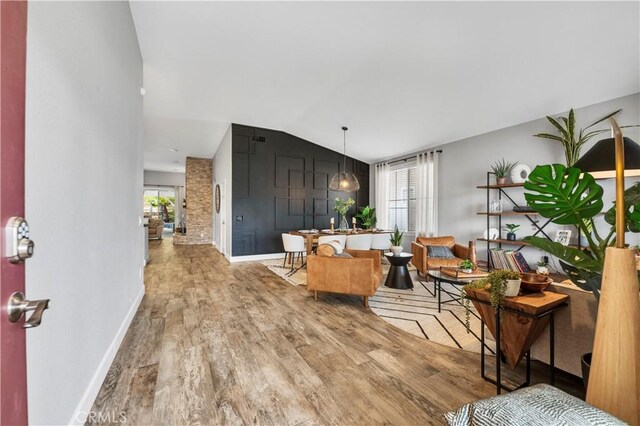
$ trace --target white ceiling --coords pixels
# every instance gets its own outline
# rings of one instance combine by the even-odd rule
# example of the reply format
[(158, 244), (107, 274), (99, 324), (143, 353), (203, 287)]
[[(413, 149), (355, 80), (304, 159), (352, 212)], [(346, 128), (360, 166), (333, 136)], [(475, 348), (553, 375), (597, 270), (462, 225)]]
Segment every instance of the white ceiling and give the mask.
[(640, 91), (640, 14), (638, 2), (561, 2), (551, 3), (459, 2), (445, 3), (423, 2), (262, 2), (215, 3), (197, 2), (135, 2), (130, 2), (144, 61), (145, 169), (182, 171), (185, 155), (212, 157), (229, 123), (233, 122), (282, 130), (338, 151), (342, 151), (341, 125), (349, 126), (347, 154), (370, 162), (502, 128), (555, 113)]

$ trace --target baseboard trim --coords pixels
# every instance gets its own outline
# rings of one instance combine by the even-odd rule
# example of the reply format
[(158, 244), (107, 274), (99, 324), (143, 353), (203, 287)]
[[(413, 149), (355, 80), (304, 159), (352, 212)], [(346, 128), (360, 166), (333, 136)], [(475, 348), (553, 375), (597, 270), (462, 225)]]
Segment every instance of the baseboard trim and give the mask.
[(271, 254), (252, 255), (240, 256), (231, 256), (229, 259), (230, 263), (246, 262), (251, 261), (258, 261), (276, 259), (284, 259), (284, 253), (273, 253)]
[(87, 387), (71, 418), (67, 425), (83, 425), (85, 417), (90, 411), (118, 350), (145, 294), (145, 286), (142, 285), (138, 294), (131, 305), (121, 325), (106, 352)]

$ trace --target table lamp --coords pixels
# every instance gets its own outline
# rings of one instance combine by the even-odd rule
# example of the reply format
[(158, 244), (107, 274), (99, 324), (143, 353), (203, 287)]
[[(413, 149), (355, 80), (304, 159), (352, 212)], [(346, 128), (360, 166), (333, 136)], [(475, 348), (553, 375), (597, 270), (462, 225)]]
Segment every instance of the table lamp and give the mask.
[[(584, 172), (595, 173), (600, 172), (601, 177), (616, 175), (616, 246), (606, 249), (591, 365), (590, 369), (586, 401), (590, 404), (607, 412), (630, 424), (640, 424), (640, 298), (634, 252), (625, 247), (625, 219), (624, 188), (625, 164), (640, 170), (640, 150), (638, 144), (627, 138), (623, 138), (621, 131), (615, 119), (611, 118), (614, 138), (600, 141), (582, 158), (575, 164)], [(625, 161), (625, 148), (629, 148), (631, 155), (635, 157)], [(600, 156), (592, 155), (592, 150)]]

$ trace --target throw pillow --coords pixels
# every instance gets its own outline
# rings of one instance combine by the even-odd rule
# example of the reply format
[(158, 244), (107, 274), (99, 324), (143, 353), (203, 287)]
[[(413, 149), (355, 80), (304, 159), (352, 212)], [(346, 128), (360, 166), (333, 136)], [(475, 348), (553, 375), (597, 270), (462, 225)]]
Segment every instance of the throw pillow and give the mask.
[(344, 252), (340, 253), (336, 253), (334, 256), (334, 257), (347, 258), (353, 258), (353, 256), (351, 254)]
[(335, 249), (332, 245), (328, 244), (321, 244), (317, 247), (316, 252), (316, 254), (321, 257), (333, 257), (335, 254)]
[(335, 254), (340, 254), (344, 251), (343, 250), (342, 246), (339, 241), (335, 240), (333, 240), (326, 243), (326, 244), (330, 245), (334, 248), (335, 252)]
[(428, 253), (428, 257), (447, 259), (454, 259), (455, 257), (450, 248), (446, 246), (427, 245)]

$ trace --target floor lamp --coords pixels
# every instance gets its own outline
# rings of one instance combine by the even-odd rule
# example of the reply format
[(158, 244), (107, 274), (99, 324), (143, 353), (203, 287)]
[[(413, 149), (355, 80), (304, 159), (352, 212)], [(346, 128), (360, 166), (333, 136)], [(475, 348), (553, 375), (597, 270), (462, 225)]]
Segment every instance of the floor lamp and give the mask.
[[(611, 151), (611, 143), (615, 146), (616, 210), (616, 246), (606, 248), (600, 298), (586, 400), (590, 404), (616, 416), (631, 425), (640, 425), (640, 298), (634, 252), (625, 247), (625, 211), (624, 204), (625, 144), (636, 143), (624, 137), (615, 119), (611, 118), (614, 138), (599, 142), (584, 156), (607, 158), (593, 151), (599, 146)], [(628, 159), (635, 162), (640, 161), (639, 157)], [(576, 167), (582, 166), (577, 162)]]

